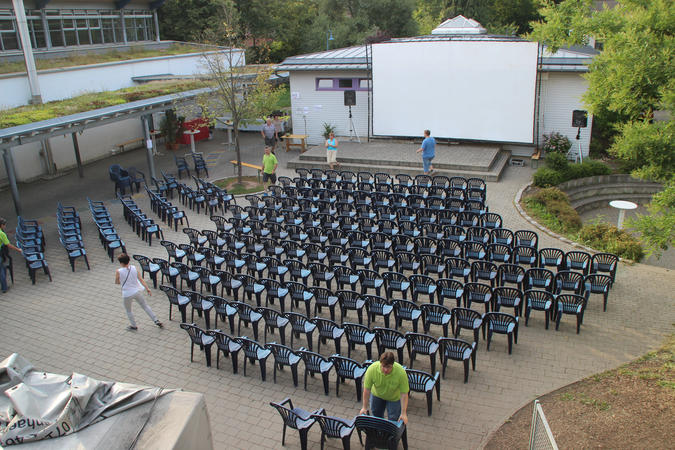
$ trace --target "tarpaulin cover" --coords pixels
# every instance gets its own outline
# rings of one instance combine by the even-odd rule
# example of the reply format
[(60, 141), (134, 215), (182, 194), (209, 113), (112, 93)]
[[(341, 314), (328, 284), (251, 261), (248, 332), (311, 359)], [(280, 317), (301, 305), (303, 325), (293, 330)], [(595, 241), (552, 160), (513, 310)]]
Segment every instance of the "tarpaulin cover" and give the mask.
[[(155, 399), (162, 389), (153, 387), (146, 387), (124, 383), (102, 382), (80, 374), (64, 375), (52, 374), (39, 371), (24, 358), (14, 353), (0, 364), (0, 446), (5, 446), (64, 436), (77, 432), (92, 424)], [(201, 399), (207, 424), (206, 433), (210, 442), (211, 436), (208, 415)], [(141, 422), (136, 431), (137, 433), (145, 418), (141, 418)], [(161, 391), (162, 395), (173, 391)], [(146, 408), (146, 417), (150, 407)], [(202, 423), (201, 432), (205, 428)]]

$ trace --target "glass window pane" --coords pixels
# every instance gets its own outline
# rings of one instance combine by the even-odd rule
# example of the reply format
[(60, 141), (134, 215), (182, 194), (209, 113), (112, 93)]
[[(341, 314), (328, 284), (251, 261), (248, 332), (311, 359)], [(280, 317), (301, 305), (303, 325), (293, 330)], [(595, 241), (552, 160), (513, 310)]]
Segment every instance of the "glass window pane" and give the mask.
[(66, 42), (66, 46), (74, 46), (78, 45), (77, 41), (76, 32), (77, 31), (71, 30), (67, 30), (63, 33), (65, 34)]
[(48, 20), (48, 25), (50, 33), (51, 42), (53, 47), (60, 47), (64, 46), (63, 39), (61, 31), (61, 20)]
[(15, 29), (14, 26), (14, 21), (12, 20), (0, 20), (0, 31), (12, 31)]
[(332, 89), (333, 87), (333, 80), (331, 79), (318, 79), (317, 85), (317, 89)]
[(352, 88), (353, 80), (351, 79), (339, 79), (338, 82), (338, 87), (341, 88)]
[(88, 21), (90, 30), (91, 29), (95, 29), (100, 28), (100, 19), (89, 19)]
[(118, 19), (113, 19), (115, 35), (115, 42), (119, 43), (123, 43), (124, 42), (122, 30), (122, 26), (121, 19), (117, 18)]
[(100, 29), (92, 29), (91, 32), (91, 36), (92, 44), (101, 44), (103, 43), (102, 38), (102, 34)]
[(115, 42), (113, 29), (113, 24), (112, 19), (102, 19), (102, 25), (104, 33), (103, 32), (104, 43), (113, 43)]
[(86, 29), (88, 25), (86, 19), (78, 19), (75, 21), (78, 29)]
[(19, 50), (18, 40), (16, 32), (9, 32), (0, 34), (0, 39), (2, 39), (2, 43), (4, 47), (4, 50)]
[(80, 45), (90, 45), (89, 34), (88, 30), (84, 29), (85, 30), (79, 30), (77, 31)]
[(359, 79), (359, 88), (362, 89), (367, 90), (369, 86), (368, 85), (369, 80), (367, 79)]

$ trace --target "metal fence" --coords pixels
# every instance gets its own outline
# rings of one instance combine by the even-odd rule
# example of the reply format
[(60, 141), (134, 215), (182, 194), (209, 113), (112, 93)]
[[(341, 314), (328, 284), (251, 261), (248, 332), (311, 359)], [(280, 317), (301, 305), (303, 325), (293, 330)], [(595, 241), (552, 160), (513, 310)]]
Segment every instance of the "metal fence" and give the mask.
[(529, 448), (531, 450), (558, 450), (558, 447), (556, 443), (543, 411), (538, 400), (534, 401), (533, 415)]

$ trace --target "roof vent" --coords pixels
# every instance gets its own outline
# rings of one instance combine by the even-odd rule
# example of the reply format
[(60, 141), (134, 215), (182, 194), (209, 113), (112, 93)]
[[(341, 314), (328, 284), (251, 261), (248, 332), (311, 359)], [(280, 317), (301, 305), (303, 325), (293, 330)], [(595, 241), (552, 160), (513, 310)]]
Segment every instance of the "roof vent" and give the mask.
[(461, 15), (459, 15), (451, 19), (446, 20), (431, 32), (432, 35), (478, 34), (486, 34), (487, 31), (481, 24), (474, 20), (468, 19)]

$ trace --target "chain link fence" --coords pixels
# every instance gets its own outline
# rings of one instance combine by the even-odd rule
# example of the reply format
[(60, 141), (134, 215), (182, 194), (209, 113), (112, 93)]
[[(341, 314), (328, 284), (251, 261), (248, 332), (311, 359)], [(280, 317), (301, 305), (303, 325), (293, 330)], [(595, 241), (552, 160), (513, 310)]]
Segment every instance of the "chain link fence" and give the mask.
[(534, 401), (533, 415), (529, 448), (531, 450), (558, 450), (558, 447), (556, 443), (543, 411), (538, 400)]

